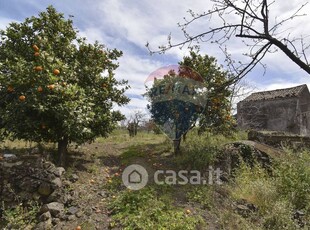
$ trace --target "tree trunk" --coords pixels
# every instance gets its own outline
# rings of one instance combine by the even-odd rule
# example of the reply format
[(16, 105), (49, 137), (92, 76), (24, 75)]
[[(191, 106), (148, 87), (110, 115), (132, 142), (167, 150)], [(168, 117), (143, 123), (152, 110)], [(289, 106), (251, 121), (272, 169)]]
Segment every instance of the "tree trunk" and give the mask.
[(183, 135), (183, 142), (186, 142), (186, 137), (187, 133), (186, 131)]
[(67, 150), (68, 144), (68, 137), (63, 137), (62, 139), (58, 141), (58, 148), (59, 164), (60, 166), (65, 167), (66, 165)]
[(175, 155), (179, 155), (180, 151), (180, 147), (181, 139), (175, 139), (174, 141), (173, 139), (174, 145), (174, 153)]

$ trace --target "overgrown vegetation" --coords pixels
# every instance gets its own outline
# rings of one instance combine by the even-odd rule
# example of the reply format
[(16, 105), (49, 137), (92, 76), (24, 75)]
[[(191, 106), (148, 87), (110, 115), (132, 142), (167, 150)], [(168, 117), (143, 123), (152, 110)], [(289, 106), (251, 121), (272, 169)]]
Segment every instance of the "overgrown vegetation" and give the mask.
[(110, 206), (113, 216), (113, 222), (111, 222), (111, 227), (117, 226), (121, 226), (125, 229), (194, 229), (200, 223), (202, 223), (202, 218), (199, 216), (195, 216), (188, 213), (180, 208), (173, 206), (173, 200), (172, 196), (159, 194), (159, 191), (152, 187), (149, 187), (138, 191), (134, 191), (126, 190), (122, 192), (112, 201)]
[[(133, 229), (205, 229), (212, 225), (220, 229), (309, 229), (310, 211), (310, 170), (309, 166), (310, 154), (309, 150), (297, 151), (285, 149), (286, 154), (273, 161), (272, 168), (267, 170), (262, 167), (260, 163), (254, 161), (253, 165), (242, 162), (229, 181), (221, 185), (157, 185), (151, 182), (144, 188), (138, 191), (129, 190), (123, 186), (119, 169), (112, 170), (105, 183), (99, 183), (100, 188), (109, 194), (106, 201), (110, 218), (110, 228)], [(222, 152), (226, 143), (246, 138), (246, 133), (239, 132), (231, 136), (216, 135), (208, 133), (198, 136), (195, 129), (188, 134), (186, 142), (181, 145), (182, 155), (174, 157), (172, 143), (162, 135), (156, 135), (151, 133), (139, 132), (136, 137), (130, 138), (125, 130), (116, 130), (109, 139), (99, 139), (93, 144), (100, 144), (104, 146), (115, 145), (120, 147), (121, 154), (117, 156), (121, 165), (125, 166), (132, 163), (135, 159), (139, 159), (154, 167), (154, 169), (195, 169), (201, 171), (208, 169)], [(15, 226), (15, 228), (23, 228), (29, 224), (34, 223), (36, 219), (35, 213), (38, 209), (34, 204), (27, 207), (20, 206), (4, 211), (3, 216), (6, 226)], [(100, 174), (102, 168), (98, 165), (88, 165), (87, 174)], [(94, 225), (91, 221), (79, 223), (84, 228)], [(5, 147), (14, 148), (14, 143), (6, 142)], [(252, 149), (247, 149), (239, 154), (246, 154)], [(98, 152), (91, 157), (99, 157)], [(16, 147), (20, 147), (22, 143), (17, 143)]]
[(176, 161), (180, 167), (201, 170), (206, 169), (210, 165), (212, 165), (217, 156), (219, 156), (222, 152), (223, 146), (228, 143), (234, 141), (239, 140), (246, 139), (246, 132), (238, 132), (231, 134), (233, 135), (226, 136), (219, 134), (216, 135), (208, 132), (206, 132), (198, 136), (195, 129), (187, 135), (187, 139), (185, 143), (183, 143), (182, 148), (183, 153), (179, 156), (177, 156)]
[(5, 229), (25, 229), (30, 226), (32, 226), (35, 222), (36, 224), (36, 216), (39, 210), (39, 206), (38, 203), (34, 202), (29, 202), (26, 206), (21, 203), (17, 205), (13, 208), (8, 208), (8, 209), (4, 207), (4, 203), (2, 203), (3, 217), (2, 216), (3, 222), (0, 226), (4, 228)]

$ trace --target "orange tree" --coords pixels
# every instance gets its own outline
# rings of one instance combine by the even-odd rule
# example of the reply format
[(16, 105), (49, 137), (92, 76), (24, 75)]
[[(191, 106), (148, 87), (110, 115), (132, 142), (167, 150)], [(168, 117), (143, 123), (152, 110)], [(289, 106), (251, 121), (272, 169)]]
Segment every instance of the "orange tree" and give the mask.
[(202, 132), (207, 130), (213, 132), (220, 132), (224, 134), (230, 132), (234, 126), (235, 122), (231, 115), (231, 104), (230, 99), (232, 92), (231, 88), (230, 90), (231, 79), (234, 79), (234, 76), (231, 76), (228, 72), (223, 70), (217, 63), (216, 58), (206, 55), (202, 55), (195, 51), (191, 50), (190, 55), (184, 57), (182, 61), (178, 64), (189, 67), (195, 70), (203, 79), (203, 84), (206, 89), (205, 100), (205, 107), (202, 113), (200, 114), (198, 119), (199, 123), (199, 131)]
[(117, 122), (125, 118), (120, 112), (112, 110), (113, 104), (124, 105), (130, 100), (123, 94), (128, 87), (126, 80), (120, 81), (115, 79), (113, 71), (119, 66), (114, 62), (123, 54), (116, 49), (110, 50), (100, 43), (88, 44), (85, 38), (79, 38), (71, 20), (66, 19), (51, 6), (37, 17), (26, 18), (23, 23), (11, 23), (6, 29), (0, 31), (0, 112), (2, 136), (14, 139), (22, 139), (39, 142), (46, 141), (58, 143), (58, 151), (60, 163), (64, 165), (68, 144), (72, 142), (81, 143), (94, 140), (97, 136), (107, 136), (114, 128)]
[[(199, 74), (186, 66), (169, 66), (167, 67), (161, 68), (152, 73), (148, 79), (150, 78), (154, 81), (151, 87), (147, 87), (147, 93), (145, 94), (149, 101), (148, 108), (154, 121), (160, 128), (166, 134), (174, 141), (174, 148), (175, 154), (178, 154), (182, 135), (184, 135), (195, 123), (200, 114), (203, 110), (205, 103), (205, 96), (203, 80)], [(153, 80), (152, 76), (156, 76)]]
[(215, 58), (205, 55), (201, 55), (191, 50), (190, 55), (184, 57), (179, 64), (178, 69), (172, 69), (167, 74), (164, 67), (150, 74), (159, 77), (162, 73), (161, 79), (155, 78), (153, 84), (149, 89), (148, 86), (146, 95), (149, 101), (148, 108), (154, 121), (174, 142), (175, 153), (179, 153), (179, 148), (182, 135), (184, 139), (188, 131), (197, 124), (199, 128), (199, 133), (206, 131), (217, 133), (227, 134), (231, 132), (234, 125), (234, 121), (231, 116), (231, 108), (230, 97), (232, 92), (229, 86), (230, 80), (234, 78), (217, 65)]

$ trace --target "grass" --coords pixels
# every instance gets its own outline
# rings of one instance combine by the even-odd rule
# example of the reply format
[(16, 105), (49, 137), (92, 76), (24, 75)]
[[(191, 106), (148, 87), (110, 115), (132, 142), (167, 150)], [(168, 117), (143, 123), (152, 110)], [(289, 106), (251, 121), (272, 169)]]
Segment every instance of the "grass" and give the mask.
[(180, 229), (189, 230), (194, 229), (199, 225), (204, 223), (200, 216), (192, 215), (185, 210), (174, 206), (172, 202), (173, 198), (168, 195), (160, 195), (158, 192), (158, 187), (148, 187), (138, 191), (126, 190), (122, 192), (111, 202), (109, 207), (113, 215), (111, 224), (110, 222), (111, 227), (122, 227), (122, 229), (168, 229), (175, 230)]
[(180, 168), (203, 170), (207, 169), (209, 165), (212, 165), (217, 157), (221, 154), (224, 145), (233, 141), (245, 139), (247, 134), (244, 132), (240, 132), (236, 133), (229, 137), (222, 135), (215, 135), (208, 133), (204, 133), (201, 135), (197, 135), (197, 131), (193, 130), (188, 133), (186, 142), (183, 142), (181, 146), (182, 148), (182, 154), (176, 158), (176, 162)]
[(3, 227), (3, 229), (22, 229), (29, 228), (29, 226), (33, 226), (32, 227), (36, 224), (37, 220), (36, 221), (36, 216), (39, 210), (39, 206), (38, 203), (34, 202), (29, 202), (26, 206), (21, 203), (19, 204), (13, 208), (6, 209), (4, 205), (4, 203), (2, 203), (3, 215), (3, 223), (0, 224), (0, 227)]
[[(250, 165), (244, 162), (240, 166), (229, 181), (223, 185), (206, 186), (188, 185), (180, 186), (150, 184), (143, 189), (138, 191), (127, 190), (122, 184), (121, 177), (112, 176), (106, 183), (101, 185), (100, 189), (106, 190), (110, 195), (107, 199), (108, 208), (111, 214), (110, 228), (133, 229), (207, 229), (208, 222), (214, 224), (217, 229), (255, 229), (259, 230), (276, 229), (308, 229), (310, 220), (310, 150), (295, 152), (285, 148), (285, 154), (279, 159), (273, 161), (272, 170), (266, 171), (261, 165), (254, 161)], [(199, 137), (194, 129), (188, 134), (186, 142), (182, 142), (181, 148), (182, 154), (178, 156), (170, 156), (173, 151), (172, 142), (163, 135), (157, 135), (140, 131), (136, 137), (130, 138), (126, 130), (115, 130), (109, 138), (98, 138), (93, 145), (101, 144), (98, 148), (98, 152), (93, 154), (91, 146), (89, 151), (82, 149), (84, 157), (88, 154), (95, 158), (108, 154), (103, 146), (113, 145), (119, 150), (118, 159), (121, 165), (129, 164), (133, 159), (140, 158), (149, 164), (160, 163), (168, 169), (194, 169), (204, 172), (221, 155), (223, 147), (226, 143), (247, 138), (245, 132), (236, 133), (230, 137), (205, 133)], [(4, 210), (6, 224), (16, 223), (17, 228), (23, 228), (33, 220), (36, 207), (30, 205), (27, 210), (19, 206), (14, 209)], [(2, 143), (1, 148), (17, 149), (21, 150), (36, 146), (32, 143), (7, 141)], [(254, 205), (258, 209), (250, 211), (246, 216), (239, 213), (235, 207), (241, 202)], [(96, 163), (97, 158), (87, 166), (87, 173), (95, 175), (100, 174), (102, 165)], [(90, 221), (81, 223), (82, 229), (95, 229), (94, 224)], [(303, 213), (301, 218), (293, 218), (296, 211)], [(243, 154), (247, 155), (251, 149), (244, 149)], [(71, 172), (68, 168), (67, 174), (73, 173), (75, 169)]]
[(107, 138), (101, 137), (96, 139), (96, 142), (101, 143), (107, 143), (120, 144), (118, 143), (134, 145), (141, 144), (145, 144), (158, 143), (163, 142), (166, 138), (166, 136), (162, 134), (155, 134), (151, 132), (141, 131), (139, 131), (135, 137), (130, 137), (127, 130), (125, 129), (115, 129)]

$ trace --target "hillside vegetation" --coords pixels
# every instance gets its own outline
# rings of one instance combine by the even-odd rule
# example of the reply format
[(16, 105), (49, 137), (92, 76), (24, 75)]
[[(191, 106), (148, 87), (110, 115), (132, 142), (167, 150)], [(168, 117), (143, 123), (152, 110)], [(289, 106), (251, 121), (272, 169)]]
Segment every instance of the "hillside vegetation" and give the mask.
[[(173, 147), (171, 141), (163, 135), (141, 132), (134, 138), (130, 138), (124, 130), (116, 130), (108, 139), (99, 138), (94, 143), (81, 146), (77, 149), (71, 146), (69, 157), (70, 164), (66, 170), (67, 177), (74, 173), (79, 176), (79, 180), (71, 185), (70, 189), (76, 193), (75, 199), (83, 213), (82, 217), (72, 220), (64, 220), (56, 226), (65, 229), (74, 229), (79, 226), (83, 229), (231, 229), (308, 229), (310, 214), (310, 171), (309, 164), (310, 156), (309, 151), (305, 150), (294, 151), (286, 148), (285, 153), (280, 159), (274, 159), (271, 168), (265, 169), (258, 161), (250, 164), (240, 161), (239, 167), (221, 184), (203, 185), (158, 185), (151, 181), (143, 189), (136, 191), (127, 189), (122, 183), (121, 176), (122, 170), (130, 164), (136, 163), (145, 167), (151, 175), (155, 170), (198, 170), (202, 172), (207, 171), (209, 167), (216, 164), (218, 158), (224, 154), (225, 144), (238, 140), (247, 138), (245, 133), (236, 133), (229, 137), (207, 133), (197, 136), (195, 129), (190, 133), (181, 147), (182, 154), (178, 156), (173, 156)], [(38, 206), (34, 205), (26, 210), (20, 207), (8, 209), (4, 207), (2, 219), (5, 226), (13, 226), (17, 229), (22, 229), (35, 223)], [(30, 145), (22, 142), (17, 143), (7, 141), (2, 144), (2, 148), (10, 149), (20, 155)], [(44, 145), (51, 154), (54, 146)], [(104, 192), (104, 196), (98, 196), (98, 192)]]

